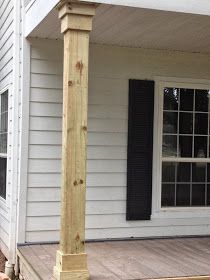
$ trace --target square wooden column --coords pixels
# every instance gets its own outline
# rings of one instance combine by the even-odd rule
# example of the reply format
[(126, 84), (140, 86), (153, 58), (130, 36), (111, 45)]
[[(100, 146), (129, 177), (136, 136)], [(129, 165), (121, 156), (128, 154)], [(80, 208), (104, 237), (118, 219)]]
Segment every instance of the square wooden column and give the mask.
[(64, 36), (64, 55), (63, 90), (63, 122), (62, 145), (62, 174), (61, 197), (61, 218), (60, 247), (57, 253), (56, 265), (54, 271), (56, 279), (64, 280), (71, 279), (89, 279), (89, 275), (87, 267), (87, 258), (85, 252), (85, 212), (86, 190), (86, 149), (87, 127), (88, 88), (88, 67), (89, 45), (89, 34), (92, 28), (92, 20), (95, 13), (95, 5), (91, 4), (82, 3), (78, 1), (61, 1), (58, 7), (59, 11), (59, 17), (61, 21), (61, 31)]

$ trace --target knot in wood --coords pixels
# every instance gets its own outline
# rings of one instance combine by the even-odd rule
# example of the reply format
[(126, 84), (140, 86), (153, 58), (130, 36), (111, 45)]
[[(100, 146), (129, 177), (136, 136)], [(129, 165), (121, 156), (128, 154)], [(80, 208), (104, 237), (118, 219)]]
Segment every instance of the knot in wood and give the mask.
[(81, 178), (80, 180), (80, 184), (83, 184), (84, 182)]
[(82, 61), (78, 61), (76, 65), (77, 70), (81, 71), (80, 72), (80, 74), (82, 74), (83, 66), (83, 65)]
[(80, 240), (80, 236), (78, 232), (77, 234), (75, 240), (78, 241)]
[(75, 187), (77, 184), (78, 184), (76, 180), (75, 180), (73, 184), (74, 184)]
[(87, 126), (84, 126), (82, 127), (83, 131), (87, 131)]
[(68, 86), (72, 86), (73, 84), (73, 82), (72, 81), (68, 81)]

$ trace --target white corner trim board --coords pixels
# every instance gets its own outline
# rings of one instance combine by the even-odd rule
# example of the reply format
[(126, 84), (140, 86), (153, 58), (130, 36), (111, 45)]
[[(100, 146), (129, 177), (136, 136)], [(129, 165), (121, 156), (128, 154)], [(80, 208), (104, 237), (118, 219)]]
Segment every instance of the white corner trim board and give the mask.
[[(156, 1), (158, 0), (86, 0), (85, 2), (99, 3), (102, 4), (118, 5), (131, 7), (160, 10), (176, 12), (196, 14), (205, 15), (210, 15), (210, 1), (208, 0), (196, 1), (198, 0), (178, 0), (174, 1), (162, 0)], [(50, 0), (46, 1), (40, 0), (33, 0), (26, 8), (25, 34), (26, 38), (36, 27), (48, 14), (59, 2), (59, 0)]]

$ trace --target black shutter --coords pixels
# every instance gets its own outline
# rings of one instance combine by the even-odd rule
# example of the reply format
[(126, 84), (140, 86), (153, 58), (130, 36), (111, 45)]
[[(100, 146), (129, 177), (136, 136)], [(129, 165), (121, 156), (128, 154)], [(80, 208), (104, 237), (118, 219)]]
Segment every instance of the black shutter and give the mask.
[(128, 147), (127, 170), (127, 211), (126, 216), (127, 220), (149, 220), (151, 215), (152, 187), (152, 169), (153, 147), (153, 126), (154, 104), (154, 82), (145, 80), (129, 80), (129, 109), (128, 132)]

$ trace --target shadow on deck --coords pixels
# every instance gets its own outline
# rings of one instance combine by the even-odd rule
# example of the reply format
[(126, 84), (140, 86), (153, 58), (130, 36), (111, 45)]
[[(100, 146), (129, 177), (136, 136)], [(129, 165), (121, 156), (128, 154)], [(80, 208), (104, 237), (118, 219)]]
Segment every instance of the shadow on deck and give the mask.
[[(206, 279), (210, 280), (210, 237), (204, 237), (200, 238), (186, 238), (164, 239), (125, 241), (112, 241), (93, 243), (87, 243), (88, 265), (91, 277), (91, 280), (104, 280), (108, 279), (113, 280), (122, 279), (126, 280), (172, 278), (179, 278), (188, 277), (202, 280)], [(55, 258), (58, 245), (41, 245), (35, 245), (19, 246), (18, 251), (20, 271), (25, 280), (54, 280), (53, 273), (53, 267), (55, 264)]]

